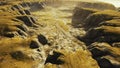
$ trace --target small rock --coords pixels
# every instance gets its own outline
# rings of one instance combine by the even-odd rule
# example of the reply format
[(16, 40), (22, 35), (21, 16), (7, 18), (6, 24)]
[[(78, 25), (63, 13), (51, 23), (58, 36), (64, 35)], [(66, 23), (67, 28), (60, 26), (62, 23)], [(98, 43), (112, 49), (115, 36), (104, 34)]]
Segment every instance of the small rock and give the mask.
[(27, 55), (20, 51), (14, 51), (16, 52), (11, 52), (10, 54), (12, 58), (17, 60), (22, 61), (30, 58), (27, 56)]
[(32, 40), (30, 44), (30, 48), (35, 49), (35, 48), (39, 48), (39, 43), (37, 41), (33, 40)]
[(63, 64), (64, 62), (58, 59), (62, 54), (54, 51), (53, 54), (54, 55), (48, 55), (48, 56), (45, 63), (49, 63), (56, 64)]
[(38, 34), (38, 40), (41, 44), (46, 45), (44, 44), (48, 44), (48, 41), (45, 36), (44, 36), (40, 34), (39, 36)]

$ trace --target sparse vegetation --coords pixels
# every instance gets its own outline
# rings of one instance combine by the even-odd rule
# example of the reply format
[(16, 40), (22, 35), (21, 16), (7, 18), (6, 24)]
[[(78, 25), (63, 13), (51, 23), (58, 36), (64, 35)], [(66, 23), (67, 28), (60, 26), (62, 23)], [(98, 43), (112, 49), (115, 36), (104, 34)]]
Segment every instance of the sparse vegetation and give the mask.
[(0, 68), (119, 68), (120, 66), (120, 56), (119, 52), (120, 48), (120, 13), (112, 4), (99, 2), (86, 2), (74, 0), (75, 1), (67, 0), (6, 0), (0, 2)]

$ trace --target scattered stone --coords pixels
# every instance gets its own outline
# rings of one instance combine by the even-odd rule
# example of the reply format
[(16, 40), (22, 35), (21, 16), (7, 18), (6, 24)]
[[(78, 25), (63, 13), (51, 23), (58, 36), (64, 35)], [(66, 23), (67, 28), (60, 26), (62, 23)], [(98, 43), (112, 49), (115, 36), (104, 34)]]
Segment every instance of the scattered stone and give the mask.
[(14, 51), (16, 52), (12, 52), (10, 53), (11, 57), (17, 60), (22, 61), (29, 59), (31, 58), (29, 57), (22, 52), (20, 51)]
[(39, 36), (38, 34), (38, 40), (41, 44), (46, 45), (44, 44), (48, 44), (48, 40), (47, 39), (44, 35), (40, 34)]
[(33, 40), (32, 40), (30, 44), (30, 48), (34, 49), (39, 48), (40, 45), (37, 41)]
[(53, 55), (48, 55), (48, 56), (45, 63), (50, 63), (59, 65), (57, 64), (63, 64), (64, 62), (58, 59), (62, 54), (57, 52), (53, 51)]

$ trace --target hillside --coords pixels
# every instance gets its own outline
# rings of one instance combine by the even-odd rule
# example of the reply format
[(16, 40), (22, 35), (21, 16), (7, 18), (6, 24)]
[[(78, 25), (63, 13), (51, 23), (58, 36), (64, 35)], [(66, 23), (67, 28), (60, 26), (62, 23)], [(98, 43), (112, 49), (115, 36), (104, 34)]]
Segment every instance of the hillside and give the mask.
[(114, 5), (108, 3), (98, 2), (89, 2), (77, 1), (79, 0), (74, 1), (62, 0), (64, 1), (58, 0), (21, 0), (1, 0), (0, 3), (0, 68), (120, 68), (120, 53), (119, 55), (120, 49), (120, 13)]

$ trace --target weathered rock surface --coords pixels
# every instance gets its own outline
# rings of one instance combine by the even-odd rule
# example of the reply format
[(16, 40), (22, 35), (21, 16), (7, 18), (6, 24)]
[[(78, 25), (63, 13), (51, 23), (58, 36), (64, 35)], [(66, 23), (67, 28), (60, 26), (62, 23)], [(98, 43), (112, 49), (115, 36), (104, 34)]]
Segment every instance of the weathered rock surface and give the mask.
[[(24, 7), (26, 6), (21, 6), (20, 3), (23, 3), (18, 1), (13, 2), (9, 1), (8, 3), (0, 2), (1, 3), (0, 6), (0, 46), (1, 44), (0, 49), (0, 68), (24, 68), (22, 67), (27, 68), (38, 68), (38, 67), (42, 68), (44, 67), (45, 55), (44, 51), (42, 47), (38, 41), (34, 40), (33, 36), (29, 37), (30, 35), (29, 33), (31, 32), (31, 28), (37, 28), (36, 25), (37, 25), (36, 22), (38, 22), (34, 19), (35, 17), (31, 15), (30, 9), (27, 9), (31, 6)], [(41, 49), (39, 50), (36, 49)], [(34, 49), (36, 50), (33, 50)]]
[[(68, 25), (67, 25), (61, 21), (59, 21), (63, 19), (57, 20), (56, 21), (56, 16), (54, 16), (53, 12), (52, 13), (51, 15), (46, 13), (50, 13), (49, 10), (51, 11), (55, 8), (48, 8), (48, 6), (45, 10), (45, 6), (44, 2), (36, 1), (7, 1), (5, 3), (4, 2), (0, 4), (0, 30), (0, 68), (44, 68), (49, 68), (54, 66), (56, 68), (58, 67), (63, 68), (76, 68), (80, 67), (84, 68), (88, 67), (93, 68), (99, 68), (99, 67), (96, 61), (92, 58), (91, 53), (87, 50), (85, 45), (84, 44), (84, 43), (79, 41), (70, 34), (69, 31)], [(58, 9), (54, 11), (56, 13), (55, 11), (60, 12), (64, 12)], [(90, 60), (86, 62), (83, 61), (86, 59)], [(44, 11), (45, 15), (41, 15)], [(45, 26), (42, 26), (44, 22)], [(43, 8), (44, 10), (42, 13)], [(44, 18), (45, 16), (45, 19), (41, 19)], [(72, 10), (70, 9), (69, 9), (70, 11)]]
[(90, 8), (82, 8), (76, 7), (74, 10), (74, 14), (72, 18), (72, 25), (75, 27), (82, 27), (86, 18), (91, 14), (96, 12), (100, 10), (98, 10)]
[[(92, 14), (93, 13), (100, 11), (107, 10), (116, 10), (116, 8), (111, 4), (99, 2), (79, 2), (75, 9), (74, 8), (74, 12), (72, 20), (72, 25), (75, 27), (80, 27), (84, 25), (82, 24), (86, 24), (85, 19), (89, 17), (88, 16)], [(94, 18), (93, 17), (93, 19), (94, 19)]]
[(87, 29), (97, 27), (100, 23), (105, 21), (115, 19), (120, 18), (120, 13), (116, 11), (108, 10), (104, 10), (106, 11), (97, 12), (92, 14), (86, 18), (84, 26), (86, 30)]
[[(114, 6), (110, 4), (104, 3), (79, 2), (77, 7), (75, 8), (74, 6), (77, 1), (76, 2), (72, 1), (64, 1), (66, 2), (60, 0), (56, 1), (46, 1), (34, 0), (36, 1), (31, 0), (27, 1), (28, 0), (20, 1), (13, 0), (11, 1), (6, 1), (0, 2), (0, 68), (119, 68), (120, 66), (120, 57), (119, 55), (120, 39), (119, 25), (120, 27), (119, 13)], [(77, 30), (74, 31), (78, 32), (77, 34), (73, 31), (74, 29), (70, 24), (71, 18), (73, 19), (71, 24), (74, 26), (77, 24), (77, 26), (81, 26), (83, 27)], [(74, 36), (78, 35), (81, 34), (77, 40)], [(72, 11), (74, 8), (74, 13), (72, 17)], [(73, 32), (73, 34), (70, 33), (70, 31)], [(85, 28), (86, 32), (82, 30), (84, 30)], [(80, 30), (81, 30), (79, 33), (78, 31)], [(62, 6), (59, 5), (62, 4)], [(102, 8), (100, 7), (103, 6)]]
[[(100, 23), (99, 24), (94, 26), (93, 24), (91, 27), (87, 32), (84, 37), (78, 38), (80, 39), (89, 44), (90, 44), (97, 41), (98, 42), (106, 42), (110, 44), (111, 44), (115, 42), (119, 42), (120, 41), (119, 37), (120, 39), (120, 35), (119, 31), (120, 33), (119, 27), (120, 29), (119, 25), (120, 21), (119, 23), (120, 20), (118, 19), (114, 19), (112, 20), (104, 21)], [(93, 25), (94, 27), (95, 28), (92, 27)], [(97, 23), (96, 21), (95, 23)]]
[[(119, 51), (120, 47), (119, 49), (120, 43), (119, 45), (120, 39), (120, 14), (119, 9), (117, 9), (113, 6), (109, 4), (101, 3), (91, 3), (83, 2), (83, 3), (81, 2), (75, 9), (75, 11), (73, 15), (72, 22), (73, 27), (80, 27), (77, 29), (81, 28), (85, 30), (87, 32), (82, 36), (80, 35), (76, 36), (79, 40), (84, 41), (87, 46), (89, 50), (92, 54), (92, 56), (97, 62), (100, 67), (101, 68), (120, 68), (120, 63), (119, 58), (120, 60)], [(105, 7), (100, 7), (103, 6)]]
[(119, 52), (120, 48), (114, 47), (113, 47), (110, 45), (106, 43), (93, 43), (93, 44), (89, 46), (89, 48), (93, 55), (93, 59), (94, 58), (98, 61), (98, 65), (99, 64), (101, 68), (119, 68), (120, 66), (120, 59), (119, 61), (120, 57)]

